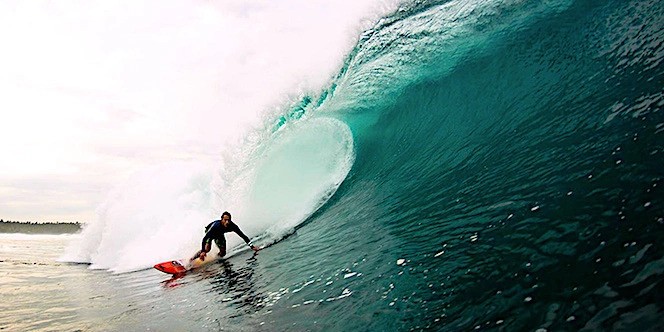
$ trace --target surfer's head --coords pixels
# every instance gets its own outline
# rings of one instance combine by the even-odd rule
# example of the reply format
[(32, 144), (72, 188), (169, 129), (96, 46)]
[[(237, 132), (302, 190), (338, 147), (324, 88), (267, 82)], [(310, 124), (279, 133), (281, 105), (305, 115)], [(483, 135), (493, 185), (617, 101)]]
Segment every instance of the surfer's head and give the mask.
[(223, 212), (221, 216), (221, 220), (223, 225), (226, 226), (226, 225), (230, 220), (231, 222), (231, 214), (229, 212), (225, 211), (226, 212)]

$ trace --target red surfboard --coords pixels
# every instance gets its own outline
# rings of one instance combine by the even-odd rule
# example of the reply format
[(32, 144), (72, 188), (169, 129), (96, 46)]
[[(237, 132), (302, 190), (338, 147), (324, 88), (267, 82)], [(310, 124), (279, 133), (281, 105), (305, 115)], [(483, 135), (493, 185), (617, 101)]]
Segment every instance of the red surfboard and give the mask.
[[(204, 261), (199, 258), (195, 259), (186, 264), (187, 259), (180, 260), (176, 260), (168, 261), (156, 264), (154, 268), (162, 272), (174, 275), (179, 275), (191, 270), (192, 270), (216, 261), (221, 258), (216, 255), (208, 255)], [(231, 257), (243, 251), (244, 250), (240, 250), (234, 252), (229, 255), (225, 256), (225, 258)], [(264, 248), (262, 246), (259, 250)]]
[(174, 275), (185, 273), (189, 269), (181, 262), (183, 261), (179, 261), (175, 260), (177, 261), (170, 261), (164, 262), (154, 265), (154, 268), (162, 272)]
[(154, 268), (162, 272), (174, 275), (179, 275), (184, 273), (215, 261), (219, 259), (219, 257), (215, 255), (208, 255), (204, 261), (199, 258), (195, 259), (186, 264), (186, 260), (178, 260), (168, 261), (156, 264)]

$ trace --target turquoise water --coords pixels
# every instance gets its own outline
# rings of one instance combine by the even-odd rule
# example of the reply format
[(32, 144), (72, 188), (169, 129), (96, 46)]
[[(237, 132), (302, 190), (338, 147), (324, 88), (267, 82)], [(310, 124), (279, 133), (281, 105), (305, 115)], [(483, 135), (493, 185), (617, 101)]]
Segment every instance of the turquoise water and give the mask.
[[(332, 200), (283, 244), (283, 255), (290, 258), (289, 271), (327, 270), (326, 265), (351, 269), (356, 261), (363, 276), (353, 281), (353, 299), (333, 314), (348, 329), (429, 329), (458, 330), (501, 328), (508, 330), (649, 329), (661, 328), (663, 253), (660, 243), (663, 233), (662, 185), (664, 106), (662, 3), (654, 1), (551, 1), (547, 2), (495, 2), (430, 4), (392, 15), (374, 30), (366, 33), (327, 97), (317, 111), (346, 121), (354, 134), (357, 156), (353, 169)], [(291, 298), (315, 298), (321, 289), (313, 287)], [(302, 246), (309, 248), (300, 254), (292, 253)], [(403, 267), (396, 264), (398, 258), (407, 260)]]
[[(278, 241), (255, 256), (245, 252), (174, 281), (151, 269), (121, 274), (87, 270), (85, 265), (57, 264), (57, 268), (89, 282), (63, 282), (68, 295), (39, 303), (38, 307), (75, 308), (58, 316), (59, 323), (30, 325), (33, 329), (134, 330), (392, 331), (425, 330), (463, 331), (472, 330), (658, 330), (663, 327), (664, 207), (662, 191), (664, 171), (664, 70), (664, 5), (657, 1), (569, 1), (445, 1), (406, 5), (362, 34), (334, 80), (319, 94), (307, 95), (282, 112), (260, 136), (250, 163), (258, 173), (248, 205), (265, 203), (264, 214), (237, 221), (247, 233), (256, 234), (248, 220), (289, 215), (294, 200), (302, 210), (282, 225), (265, 231)], [(81, 235), (101, 245), (86, 255), (94, 265), (109, 255), (139, 256), (145, 251), (117, 245), (108, 222)], [(11, 330), (23, 330), (18, 313), (3, 311), (1, 323)], [(1, 262), (3, 269), (23, 268), (36, 259), (32, 257)], [(19, 275), (11, 284), (19, 288), (31, 277)], [(58, 255), (63, 248), (43, 241), (34, 246), (52, 246)], [(324, 198), (304, 203), (311, 192)], [(53, 286), (43, 275), (35, 280)]]

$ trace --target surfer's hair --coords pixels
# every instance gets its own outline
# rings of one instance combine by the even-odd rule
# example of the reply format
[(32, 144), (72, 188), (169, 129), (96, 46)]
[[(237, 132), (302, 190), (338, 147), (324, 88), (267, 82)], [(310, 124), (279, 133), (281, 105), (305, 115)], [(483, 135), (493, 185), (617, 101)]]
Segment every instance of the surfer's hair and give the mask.
[(221, 215), (221, 219), (223, 219), (224, 215), (228, 215), (230, 221), (231, 219), (232, 221), (232, 217), (231, 215), (228, 211), (224, 211)]

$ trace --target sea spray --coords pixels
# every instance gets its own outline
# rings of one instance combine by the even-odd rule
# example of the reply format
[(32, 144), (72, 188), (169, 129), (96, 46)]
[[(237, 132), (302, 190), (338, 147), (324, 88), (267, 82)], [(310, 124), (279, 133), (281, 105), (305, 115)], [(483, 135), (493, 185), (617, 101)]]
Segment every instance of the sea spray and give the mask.
[(210, 216), (203, 212), (209, 210), (212, 196), (209, 186), (212, 171), (203, 165), (187, 162), (177, 162), (164, 164), (147, 168), (135, 174), (124, 183), (116, 187), (98, 209), (98, 219), (84, 228), (78, 243), (72, 244), (61, 258), (62, 261), (90, 262), (93, 269), (108, 269), (119, 272), (145, 268), (155, 261), (179, 258), (195, 250), (198, 244), (196, 232)]

